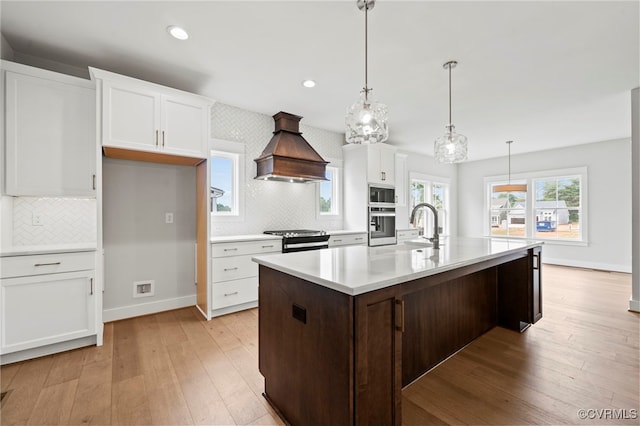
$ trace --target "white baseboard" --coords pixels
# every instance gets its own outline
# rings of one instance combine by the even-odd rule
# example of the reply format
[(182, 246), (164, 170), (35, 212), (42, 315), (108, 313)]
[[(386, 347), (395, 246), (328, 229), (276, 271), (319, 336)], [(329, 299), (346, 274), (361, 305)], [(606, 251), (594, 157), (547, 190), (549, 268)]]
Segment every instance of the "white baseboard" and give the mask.
[(629, 310), (635, 312), (639, 312), (640, 314), (640, 300), (636, 300), (630, 299), (629, 302)]
[(196, 305), (196, 295), (190, 295), (181, 297), (127, 306), (115, 308), (105, 309), (103, 311), (103, 322), (108, 322), (145, 315), (156, 313), (164, 311), (182, 308)]
[(253, 308), (258, 307), (258, 301), (253, 301), (245, 303), (217, 309), (211, 311), (211, 318), (215, 317), (220, 316)]
[(552, 264), (557, 265), (592, 269), (616, 272), (628, 273), (632, 273), (631, 265), (623, 265), (603, 263), (579, 261), (567, 259), (561, 259), (545, 257), (543, 253), (543, 264)]

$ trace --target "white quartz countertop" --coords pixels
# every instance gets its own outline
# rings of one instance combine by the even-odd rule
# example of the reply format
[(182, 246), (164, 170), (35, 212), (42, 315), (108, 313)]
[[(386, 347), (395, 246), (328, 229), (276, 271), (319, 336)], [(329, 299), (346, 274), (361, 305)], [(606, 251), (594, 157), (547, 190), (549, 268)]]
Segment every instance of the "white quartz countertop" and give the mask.
[(409, 243), (401, 243), (396, 245), (375, 247), (359, 246), (346, 246), (319, 250), (256, 256), (251, 259), (259, 264), (350, 295), (357, 295), (416, 279), (492, 259), (511, 253), (541, 245), (541, 242), (530, 240), (449, 237), (441, 240), (440, 250)]
[(65, 253), (76, 252), (93, 251), (97, 250), (96, 243), (76, 243), (72, 244), (46, 245), (15, 246), (5, 247), (0, 248), (0, 257), (49, 254)]
[(215, 236), (210, 238), (210, 243), (222, 243), (237, 242), (252, 241), (275, 240), (281, 240), (283, 237), (274, 235), (266, 234), (247, 234), (245, 235), (239, 235), (219, 236)]

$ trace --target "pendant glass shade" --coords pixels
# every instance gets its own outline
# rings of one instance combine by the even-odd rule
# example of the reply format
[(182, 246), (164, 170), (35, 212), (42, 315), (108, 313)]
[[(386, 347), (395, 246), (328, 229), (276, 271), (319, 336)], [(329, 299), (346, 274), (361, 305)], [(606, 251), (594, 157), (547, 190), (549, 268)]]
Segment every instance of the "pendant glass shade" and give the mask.
[(359, 99), (352, 106), (347, 109), (347, 114), (345, 119), (346, 129), (345, 138), (347, 143), (360, 144), (366, 144), (383, 142), (388, 139), (388, 110), (386, 105), (375, 101), (374, 99), (363, 90)]
[(435, 157), (438, 162), (443, 163), (456, 163), (468, 160), (467, 159), (467, 137), (463, 135), (456, 133), (454, 125), (446, 125), (447, 130), (444, 135), (436, 139), (434, 146)]

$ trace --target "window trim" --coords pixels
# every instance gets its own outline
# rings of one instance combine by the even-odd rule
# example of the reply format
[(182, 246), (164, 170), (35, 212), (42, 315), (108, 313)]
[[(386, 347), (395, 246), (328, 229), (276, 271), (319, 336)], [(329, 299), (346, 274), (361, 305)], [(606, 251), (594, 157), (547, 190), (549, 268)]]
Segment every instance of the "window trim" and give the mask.
[[(588, 246), (589, 242), (588, 237), (588, 166), (561, 169), (556, 169), (510, 174), (511, 181), (522, 180), (526, 181), (528, 189), (526, 194), (527, 214), (526, 220), (528, 221), (526, 228), (526, 237), (504, 236), (491, 235), (490, 217), (491, 205), (491, 184), (506, 182), (509, 178), (509, 175), (496, 175), (484, 177), (484, 188), (485, 192), (483, 222), (483, 232), (486, 237), (501, 239), (523, 239), (541, 241), (551, 245), (582, 246)], [(534, 180), (554, 178), (558, 179), (574, 177), (575, 176), (580, 176), (580, 206), (582, 239), (578, 240), (569, 240), (553, 238), (541, 238), (536, 236), (535, 227), (535, 208), (534, 191), (528, 188), (534, 188)]]
[[(233, 159), (234, 163), (233, 189), (235, 194), (234, 203), (235, 212), (225, 213), (210, 212), (210, 216), (212, 223), (221, 222), (239, 222), (244, 221), (244, 201), (245, 193), (240, 189), (244, 188), (245, 178), (245, 144), (237, 142), (215, 139), (211, 139), (209, 145), (209, 162), (211, 168), (211, 157), (215, 155), (220, 157)], [(211, 170), (209, 170), (209, 180), (211, 175)]]

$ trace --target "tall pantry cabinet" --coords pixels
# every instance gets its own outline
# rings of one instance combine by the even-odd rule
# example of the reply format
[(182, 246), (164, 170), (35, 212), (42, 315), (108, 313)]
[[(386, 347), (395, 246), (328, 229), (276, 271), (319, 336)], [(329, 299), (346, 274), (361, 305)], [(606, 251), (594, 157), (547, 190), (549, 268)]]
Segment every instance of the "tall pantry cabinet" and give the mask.
[[(0, 150), (1, 176), (0, 226), (3, 234), (0, 240), (0, 363), (4, 364), (92, 344), (102, 345), (102, 284), (97, 268), (99, 255), (96, 248), (97, 235), (83, 235), (92, 241), (72, 246), (56, 233), (61, 223), (71, 219), (64, 207), (53, 212), (33, 210), (29, 223), (25, 223), (24, 216), (30, 211), (15, 211), (13, 207), (20, 203), (22, 210), (35, 209), (40, 201), (49, 207), (52, 200), (65, 205), (67, 199), (91, 200), (95, 209), (99, 155), (96, 144), (95, 88), (91, 81), (2, 60), (1, 65), (2, 111), (0, 115), (3, 126)], [(81, 212), (81, 219), (91, 222), (95, 216), (90, 208)], [(44, 229), (53, 236), (38, 239), (29, 234)], [(19, 214), (22, 221), (15, 221)]]

